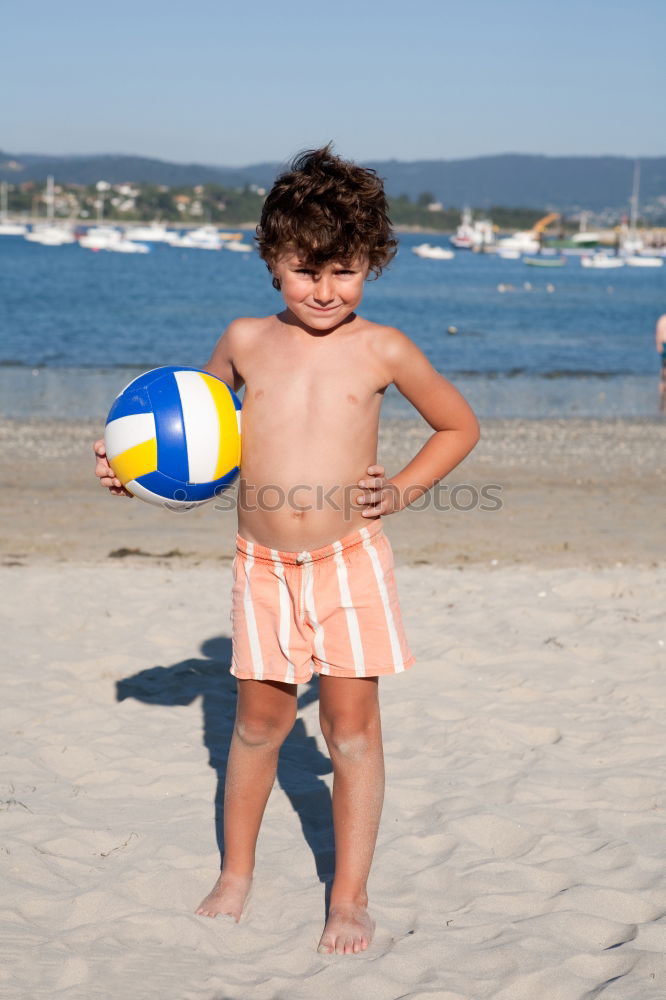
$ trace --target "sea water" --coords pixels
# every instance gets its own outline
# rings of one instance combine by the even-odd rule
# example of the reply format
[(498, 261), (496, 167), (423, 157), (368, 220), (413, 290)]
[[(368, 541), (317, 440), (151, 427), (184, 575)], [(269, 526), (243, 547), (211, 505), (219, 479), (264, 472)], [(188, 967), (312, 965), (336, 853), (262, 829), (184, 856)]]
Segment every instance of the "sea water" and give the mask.
[[(446, 246), (446, 237), (401, 234), (399, 254), (379, 280), (367, 282), (362, 313), (373, 321), (400, 327), (427, 354), (434, 366), (457, 385), (482, 417), (656, 416), (659, 361), (654, 344), (655, 319), (666, 310), (666, 268), (599, 271), (581, 268), (579, 259), (571, 256), (563, 268), (531, 268), (524, 263), (461, 251), (450, 261), (421, 259), (410, 248), (425, 240)], [(282, 306), (265, 266), (255, 253), (215, 252), (155, 245), (148, 255), (129, 255), (85, 250), (76, 244), (53, 248), (30, 243), (19, 237), (0, 237), (0, 416), (103, 419), (116, 393), (139, 372), (163, 364), (204, 365), (222, 329), (236, 316), (270, 314)], [(387, 393), (383, 413), (399, 417), (414, 412), (394, 388)]]

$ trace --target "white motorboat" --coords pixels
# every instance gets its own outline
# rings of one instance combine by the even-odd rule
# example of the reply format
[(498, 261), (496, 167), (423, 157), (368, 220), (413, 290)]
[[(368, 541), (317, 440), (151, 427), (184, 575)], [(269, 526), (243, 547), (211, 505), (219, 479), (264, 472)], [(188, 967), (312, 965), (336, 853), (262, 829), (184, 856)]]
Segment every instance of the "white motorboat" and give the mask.
[(104, 248), (99, 248), (111, 252), (130, 254), (145, 254), (150, 252), (150, 245), (121, 237), (120, 239), (110, 241)]
[(242, 242), (242, 240), (226, 240), (223, 244), (224, 249), (236, 252), (243, 252), (248, 253), (253, 251), (253, 247), (251, 244)]
[(28, 232), (28, 228), (25, 224), (9, 222), (9, 221), (2, 220), (0, 223), (0, 235), (11, 236), (21, 235), (25, 236)]
[(190, 231), (171, 244), (178, 247), (208, 250), (221, 250), (223, 243), (219, 234), (215, 228), (211, 226), (205, 226)]
[(186, 234), (170, 245), (179, 248), (183, 248), (218, 251), (222, 249), (222, 245), (221, 241), (216, 241), (212, 239), (206, 240), (197, 239), (188, 234)]
[(36, 226), (29, 232), (25, 233), (24, 237), (27, 241), (49, 246), (57, 246), (74, 243), (76, 240), (75, 236), (71, 228), (64, 226), (44, 224)]
[(120, 229), (110, 226), (95, 226), (89, 228), (85, 234), (80, 237), (79, 242), (80, 246), (89, 249), (97, 251), (109, 249), (110, 244), (115, 244), (123, 239), (123, 235)]
[(496, 252), (496, 257), (503, 259), (509, 259), (514, 260), (521, 259), (522, 255), (520, 250), (515, 249), (498, 249)]
[(571, 240), (575, 247), (588, 248), (596, 246), (600, 241), (601, 237), (599, 233), (582, 230), (581, 231), (572, 235)]
[(613, 269), (623, 267), (625, 262), (623, 258), (615, 256), (610, 256), (605, 253), (602, 252), (589, 255), (581, 256), (581, 265), (586, 268), (603, 269)]
[(158, 222), (154, 222), (148, 225), (128, 227), (125, 228), (125, 240), (154, 243), (158, 242), (172, 244), (180, 239), (180, 234), (175, 230), (170, 230), (163, 224)]
[(428, 243), (423, 243), (412, 248), (413, 253), (422, 258), (437, 260), (449, 260), (455, 257), (454, 252), (443, 247), (439, 246), (434, 246)]
[(529, 255), (537, 253), (540, 248), (539, 240), (535, 238), (533, 231), (521, 231), (515, 233), (511, 236), (503, 238), (497, 242), (497, 253), (503, 257), (505, 251), (517, 251), (520, 255), (525, 254)]
[(461, 221), (454, 236), (450, 237), (451, 244), (457, 249), (466, 249), (479, 251), (488, 249), (493, 247), (495, 243), (495, 233), (491, 220), (485, 219), (473, 220), (470, 208), (464, 208), (462, 214)]
[(655, 268), (662, 267), (664, 262), (663, 258), (659, 256), (645, 255), (637, 254), (624, 257), (626, 265), (632, 267)]

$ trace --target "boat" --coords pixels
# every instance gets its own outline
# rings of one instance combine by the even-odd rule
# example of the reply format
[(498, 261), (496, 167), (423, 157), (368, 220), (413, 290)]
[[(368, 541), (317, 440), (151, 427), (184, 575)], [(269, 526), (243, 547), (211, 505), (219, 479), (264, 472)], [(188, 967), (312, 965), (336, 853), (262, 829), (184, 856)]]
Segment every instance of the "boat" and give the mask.
[(222, 250), (223, 242), (214, 226), (204, 226), (190, 231), (182, 236), (178, 239), (172, 242), (171, 246), (208, 250)]
[(98, 249), (103, 249), (110, 252), (137, 254), (144, 254), (150, 252), (150, 246), (146, 243), (139, 242), (135, 240), (132, 240), (122, 237), (116, 240), (112, 240), (105, 246)]
[(497, 249), (495, 256), (501, 259), (519, 260), (522, 256), (520, 250), (514, 249)]
[(59, 246), (76, 242), (74, 234), (69, 228), (56, 225), (43, 225), (34, 226), (31, 231), (24, 235), (24, 239), (29, 242), (33, 242), (48, 246)]
[(571, 242), (574, 248), (591, 248), (595, 247), (599, 244), (601, 237), (599, 233), (581, 230), (581, 231), (572, 235)]
[(169, 229), (162, 223), (156, 221), (147, 225), (126, 227), (124, 235), (126, 240), (135, 241), (146, 243), (161, 243), (172, 244), (181, 237), (178, 231)]
[(254, 248), (251, 244), (242, 242), (242, 240), (226, 240), (222, 245), (224, 249), (236, 252), (243, 252), (247, 253), (252, 252)]
[(528, 254), (537, 254), (540, 248), (540, 243), (532, 231), (521, 231), (515, 233), (511, 236), (499, 240), (497, 244), (497, 253), (501, 256), (505, 256), (506, 251), (511, 251), (518, 252), (519, 255)]
[(439, 260), (449, 260), (455, 257), (454, 252), (443, 247), (439, 246), (434, 246), (428, 243), (423, 243), (412, 248), (412, 252), (420, 258)]
[(635, 255), (629, 255), (624, 258), (626, 265), (632, 267), (649, 267), (653, 268), (662, 267), (664, 262), (663, 257), (644, 254), (637, 254)]
[(467, 249), (475, 251), (485, 250), (493, 246), (495, 242), (495, 233), (491, 220), (483, 219), (473, 221), (470, 208), (464, 208), (462, 213), (461, 222), (456, 231), (455, 235), (450, 237), (451, 244), (457, 249)]
[(17, 235), (25, 235), (28, 231), (27, 225), (20, 223), (10, 222), (8, 216), (8, 186), (7, 182), (3, 182), (0, 186), (0, 235), (16, 236)]
[(526, 257), (523, 258), (525, 264), (530, 266), (550, 268), (561, 267), (565, 265), (566, 261), (565, 257)]
[(629, 230), (624, 235), (622, 242), (622, 252), (627, 265), (633, 267), (650, 267), (655, 268), (663, 266), (663, 259), (660, 255), (643, 252), (644, 244), (637, 230), (640, 183), (640, 162), (635, 160), (632, 190), (630, 201), (631, 208)]
[(610, 256), (603, 252), (596, 252), (590, 255), (585, 255), (580, 258), (582, 266), (586, 268), (603, 269), (611, 269), (623, 267), (625, 262), (624, 258), (616, 256)]
[(601, 240), (601, 235), (597, 232), (587, 231), (587, 224), (590, 212), (582, 212), (580, 216), (579, 227), (579, 231), (567, 237), (562, 235), (558, 237), (547, 239), (547, 246), (555, 251), (560, 250), (577, 250), (582, 251), (596, 248), (599, 244)]
[(47, 214), (47, 222), (33, 226), (30, 232), (24, 233), (24, 239), (29, 242), (34, 242), (49, 246), (57, 246), (74, 243), (76, 239), (73, 230), (70, 226), (54, 223), (54, 177), (50, 174), (47, 178), (46, 198)]
[(541, 252), (543, 235), (548, 225), (561, 217), (555, 212), (550, 212), (545, 216), (538, 220), (530, 231), (519, 231), (498, 241), (496, 245), (496, 251), (499, 256), (506, 257), (506, 251), (517, 251), (519, 255), (526, 255), (530, 256)]
[(123, 235), (120, 229), (111, 226), (98, 225), (89, 228), (79, 239), (79, 245), (84, 248), (96, 251), (109, 249), (110, 244), (117, 243), (123, 239)]

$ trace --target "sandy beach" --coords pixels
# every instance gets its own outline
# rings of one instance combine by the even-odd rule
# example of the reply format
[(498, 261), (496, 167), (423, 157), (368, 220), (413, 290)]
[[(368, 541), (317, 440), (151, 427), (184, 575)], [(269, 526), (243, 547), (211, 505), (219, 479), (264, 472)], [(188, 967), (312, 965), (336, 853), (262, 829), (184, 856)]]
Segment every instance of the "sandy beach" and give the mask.
[[(2, 895), (0, 922), (0, 998), (79, 1000), (426, 1000), (662, 1000), (666, 993), (665, 749), (666, 745), (666, 534), (663, 511), (666, 470), (666, 421), (503, 421), (485, 422), (476, 452), (450, 476), (440, 504), (388, 519), (405, 622), (417, 663), (410, 671), (380, 684), (387, 774), (386, 800), (368, 893), (378, 932), (369, 951), (352, 957), (317, 954), (333, 857), (330, 794), (332, 776), (317, 722), (317, 680), (300, 688), (299, 718), (285, 745), (261, 833), (253, 897), (240, 925), (192, 915), (219, 868), (220, 797), (235, 708), (235, 681), (230, 675), (229, 583), (235, 524), (233, 513), (208, 507), (179, 516), (105, 495), (92, 477), (92, 424), (49, 422), (0, 422), (2, 612), (7, 656), (3, 696)], [(379, 455), (390, 473), (418, 448), (428, 429), (410, 420), (385, 423)], [(501, 508), (480, 510), (483, 489), (492, 486)]]

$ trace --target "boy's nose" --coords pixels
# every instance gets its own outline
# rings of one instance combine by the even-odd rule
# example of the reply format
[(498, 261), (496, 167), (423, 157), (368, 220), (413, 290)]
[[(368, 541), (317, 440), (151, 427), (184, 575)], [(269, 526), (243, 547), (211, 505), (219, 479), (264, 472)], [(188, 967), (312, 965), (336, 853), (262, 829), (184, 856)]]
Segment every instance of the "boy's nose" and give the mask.
[(324, 303), (331, 301), (333, 297), (331, 281), (327, 279), (320, 279), (316, 284), (314, 292), (314, 297), (316, 301)]

